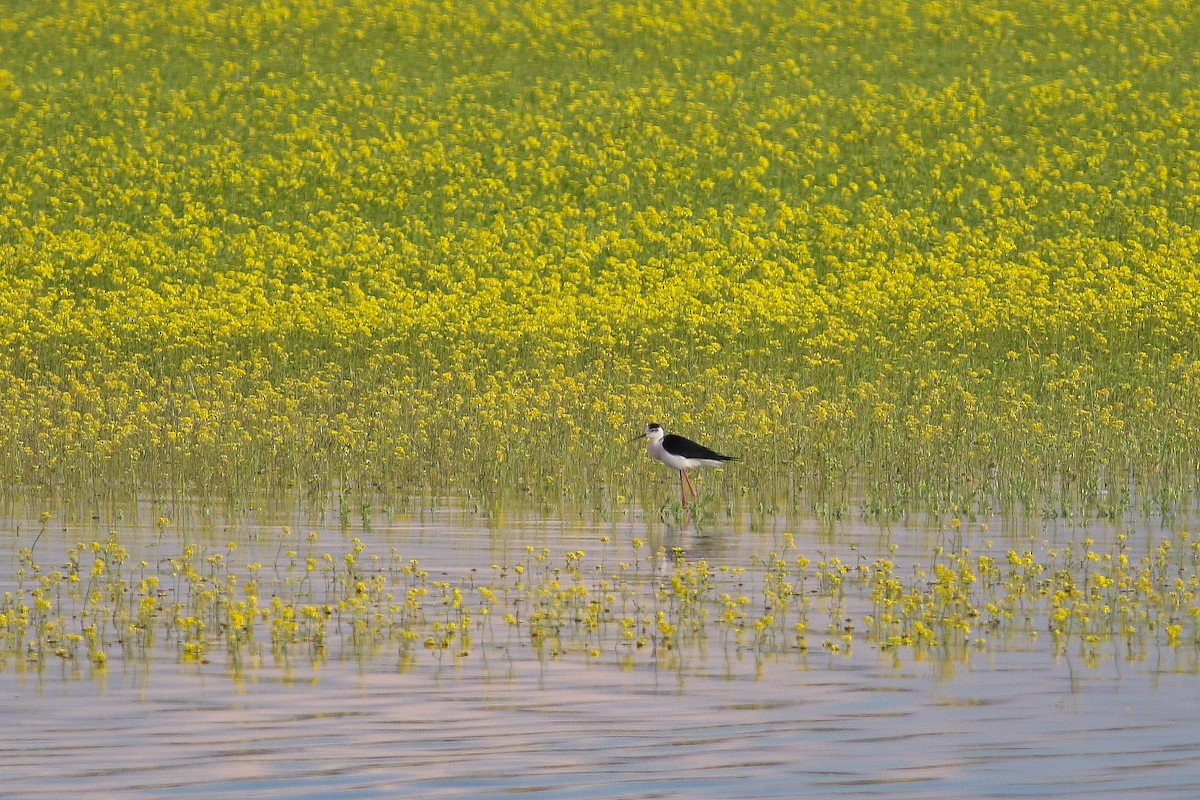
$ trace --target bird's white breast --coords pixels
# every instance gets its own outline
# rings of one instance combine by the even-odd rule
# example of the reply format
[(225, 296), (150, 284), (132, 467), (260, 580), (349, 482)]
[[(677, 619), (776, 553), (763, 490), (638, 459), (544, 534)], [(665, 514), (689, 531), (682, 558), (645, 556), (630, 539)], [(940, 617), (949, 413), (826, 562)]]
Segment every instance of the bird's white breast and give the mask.
[(688, 458), (670, 453), (663, 446), (661, 439), (652, 439), (647, 442), (647, 452), (649, 456), (674, 469), (691, 469), (706, 465), (719, 465), (720, 462), (711, 462), (707, 460)]

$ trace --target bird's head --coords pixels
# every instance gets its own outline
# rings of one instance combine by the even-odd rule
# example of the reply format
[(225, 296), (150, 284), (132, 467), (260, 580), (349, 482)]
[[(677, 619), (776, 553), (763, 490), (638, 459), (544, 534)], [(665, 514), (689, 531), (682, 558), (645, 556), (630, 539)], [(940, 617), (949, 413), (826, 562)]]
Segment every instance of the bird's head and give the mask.
[(634, 437), (629, 441), (634, 441), (645, 437), (651, 441), (657, 441), (662, 439), (665, 433), (661, 425), (656, 422), (651, 422), (646, 425), (644, 432)]

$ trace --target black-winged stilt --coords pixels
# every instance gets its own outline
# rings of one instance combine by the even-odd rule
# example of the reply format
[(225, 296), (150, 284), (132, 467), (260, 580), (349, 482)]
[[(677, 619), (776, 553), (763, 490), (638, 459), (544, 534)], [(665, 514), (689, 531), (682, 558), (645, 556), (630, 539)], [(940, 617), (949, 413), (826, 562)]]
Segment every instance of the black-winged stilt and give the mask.
[(681, 436), (673, 434), (667, 434), (659, 423), (652, 422), (647, 424), (644, 432), (633, 439), (647, 438), (646, 449), (649, 456), (672, 468), (679, 470), (682, 506), (687, 507), (687, 496), (684, 488), (685, 484), (695, 500), (697, 494), (687, 474), (687, 470), (700, 467), (719, 467), (736, 458), (730, 456), (722, 455), (706, 447)]

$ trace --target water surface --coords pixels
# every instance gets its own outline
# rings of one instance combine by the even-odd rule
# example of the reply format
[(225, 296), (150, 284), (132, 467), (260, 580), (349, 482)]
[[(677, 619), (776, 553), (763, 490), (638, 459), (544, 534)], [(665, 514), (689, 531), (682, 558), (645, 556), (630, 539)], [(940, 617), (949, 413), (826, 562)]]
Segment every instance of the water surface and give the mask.
[[(567, 798), (871, 796), (888, 797), (1181, 797), (1200, 792), (1200, 716), (1191, 700), (1200, 688), (1193, 650), (1155, 646), (1135, 657), (1056, 654), (1044, 635), (1023, 642), (924, 660), (885, 651), (861, 641), (835, 654), (819, 647), (765, 657), (737, 649), (676, 661), (626, 660), (607, 649), (597, 658), (548, 657), (519, 642), (476, 649), (466, 658), (420, 652), (406, 664), (393, 655), (257, 661), (235, 672), (220, 658), (186, 663), (164, 647), (143, 658), (113, 658), (102, 670), (76, 660), (34, 664), (11, 659), (0, 672), (0, 706), (11, 730), (0, 745), (0, 794), (10, 799), (71, 796), (244, 798), (545, 796)], [(145, 505), (120, 509), (15, 507), (7, 523), (12, 551), (32, 543), (43, 558), (115, 530), (137, 558), (190, 541), (237, 542), (239, 555), (266, 560), (312, 530), (327, 544), (361, 539), (367, 553), (396, 551), (447, 577), (483, 572), (532, 546), (561, 552), (623, 546), (634, 537), (728, 565), (745, 565), (779, 546), (786, 531), (810, 557), (925, 559), (940, 547), (1045, 547), (1089, 537), (1102, 543), (1118, 533), (1152, 540), (1171, 531), (1148, 519), (1078, 528), (1043, 522), (916, 520), (884, 526), (859, 520), (776, 519), (756, 527), (749, 518), (722, 517), (699, 532), (672, 528), (653, 515), (633, 514), (613, 520), (514, 512), (499, 520), (446, 503), (430, 511), (379, 511), (354, 521), (306, 509), (225, 511)]]

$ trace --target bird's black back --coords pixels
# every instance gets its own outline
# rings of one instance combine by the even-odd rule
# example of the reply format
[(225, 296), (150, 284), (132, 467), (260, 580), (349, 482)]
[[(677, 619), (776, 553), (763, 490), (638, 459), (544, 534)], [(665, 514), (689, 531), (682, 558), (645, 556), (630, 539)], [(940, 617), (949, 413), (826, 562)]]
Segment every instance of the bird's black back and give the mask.
[(668, 452), (686, 458), (709, 459), (721, 461), (734, 461), (734, 457), (722, 455), (706, 447), (681, 436), (673, 434), (666, 434), (663, 439), (662, 446)]

